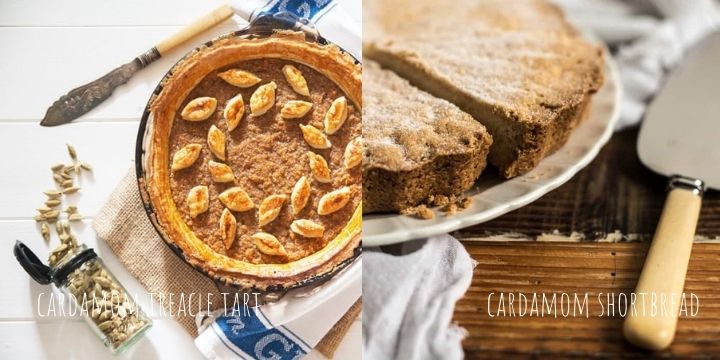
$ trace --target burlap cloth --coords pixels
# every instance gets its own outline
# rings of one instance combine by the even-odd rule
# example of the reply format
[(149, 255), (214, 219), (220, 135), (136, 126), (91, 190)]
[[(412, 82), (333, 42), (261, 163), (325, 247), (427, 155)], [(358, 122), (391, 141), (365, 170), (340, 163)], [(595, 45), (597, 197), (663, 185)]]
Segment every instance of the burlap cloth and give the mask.
[[(183, 293), (188, 294), (193, 292), (206, 298), (204, 294), (213, 294), (213, 299), (222, 298), (221, 292), (214, 281), (196, 271), (174, 254), (159, 236), (147, 216), (140, 198), (135, 172), (132, 168), (120, 182), (93, 222), (93, 228), (99, 237), (104, 239), (130, 273), (143, 284), (148, 293), (169, 295)], [(335, 351), (361, 310), (361, 298), (355, 303), (321, 341), (315, 348), (323, 354), (331, 359)], [(186, 314), (180, 315), (174, 313), (174, 317), (193, 338), (198, 335), (194, 317)]]

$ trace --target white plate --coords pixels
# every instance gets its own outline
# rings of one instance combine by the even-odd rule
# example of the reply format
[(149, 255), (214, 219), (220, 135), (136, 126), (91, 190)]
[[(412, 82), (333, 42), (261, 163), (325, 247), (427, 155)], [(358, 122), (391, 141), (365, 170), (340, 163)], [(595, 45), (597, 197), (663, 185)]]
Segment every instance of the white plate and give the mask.
[(446, 216), (435, 208), (435, 219), (425, 220), (397, 214), (372, 214), (363, 216), (363, 246), (379, 246), (446, 233), (490, 220), (530, 203), (566, 182), (593, 160), (612, 134), (614, 125), (619, 115), (619, 106), (621, 91), (617, 69), (611, 57), (605, 56), (605, 82), (601, 89), (593, 96), (590, 111), (587, 118), (574, 129), (566, 144), (552, 155), (544, 159), (537, 167), (527, 174), (506, 181), (493, 173), (492, 169), (482, 176), (467, 193), (474, 200), (469, 208), (452, 216)]

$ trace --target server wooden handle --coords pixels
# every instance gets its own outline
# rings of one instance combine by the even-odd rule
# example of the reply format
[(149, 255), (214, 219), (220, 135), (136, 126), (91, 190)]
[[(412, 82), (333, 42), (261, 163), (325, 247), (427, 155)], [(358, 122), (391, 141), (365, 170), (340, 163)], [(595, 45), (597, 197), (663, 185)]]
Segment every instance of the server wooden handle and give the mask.
[(235, 13), (229, 5), (225, 4), (218, 7), (206, 15), (185, 27), (171, 36), (158, 43), (155, 47), (160, 54), (163, 55), (174, 48), (200, 33), (209, 29), (231, 17)]
[[(668, 347), (673, 340), (678, 319), (678, 313), (689, 260), (702, 200), (702, 191), (677, 186), (669, 191), (656, 231), (635, 290), (636, 297), (634, 313), (632, 308), (628, 309), (628, 316), (624, 323), (623, 331), (626, 339), (637, 346), (653, 350), (660, 350)], [(674, 295), (675, 302), (671, 305), (671, 299)], [(663, 296), (666, 298), (664, 303), (660, 303)], [(656, 300), (653, 307), (653, 296)]]

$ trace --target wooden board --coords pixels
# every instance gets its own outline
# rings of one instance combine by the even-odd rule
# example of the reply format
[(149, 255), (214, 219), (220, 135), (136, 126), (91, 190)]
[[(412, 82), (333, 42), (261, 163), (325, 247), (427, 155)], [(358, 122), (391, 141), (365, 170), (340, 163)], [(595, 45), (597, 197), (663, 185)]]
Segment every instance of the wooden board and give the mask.
[[(551, 358), (578, 356), (582, 358), (601, 357), (621, 357), (633, 355), (652, 355), (626, 343), (621, 335), (622, 319), (617, 308), (614, 316), (608, 316), (608, 302), (604, 296), (602, 307), (597, 294), (615, 294), (614, 299), (619, 299), (621, 293), (627, 294), (632, 292), (649, 243), (585, 243), (485, 242), (466, 244), (471, 256), (478, 261), (471, 286), (465, 296), (456, 306), (454, 319), (470, 333), (463, 343), (468, 358), (494, 358), (503, 355), (543, 356)], [(670, 349), (654, 355), (686, 358), (691, 356), (707, 358), (720, 355), (720, 269), (717, 265), (720, 258), (720, 247), (716, 244), (695, 244), (684, 291), (696, 294), (700, 300), (697, 316), (680, 318), (676, 338)], [(563, 318), (560, 310), (558, 317), (496, 316), (499, 298), (500, 292), (534, 294), (589, 294), (589, 317), (581, 316)], [(506, 315), (510, 314), (506, 297), (505, 304)], [(489, 293), (495, 293), (491, 300), (488, 305)]]
[[(593, 162), (575, 176), (572, 180), (529, 205), (489, 222), (461, 230), (453, 234), (459, 239), (476, 240), (489, 236), (513, 233), (520, 237), (533, 240), (544, 234), (558, 233), (567, 235), (574, 232), (588, 241), (598, 240), (619, 232), (628, 240), (647, 240), (651, 239), (664, 202), (667, 179), (654, 173), (643, 166), (636, 155), (637, 128), (615, 134)], [(704, 197), (697, 234), (707, 239), (720, 237), (720, 191), (708, 191)]]
[[(651, 172), (642, 166), (635, 152), (636, 130), (628, 130), (616, 134), (593, 162), (569, 182), (530, 205), (487, 223), (457, 231), (453, 235), (462, 241), (471, 255), (479, 264), (475, 270), (472, 284), (465, 296), (457, 305), (454, 319), (470, 333), (464, 342), (467, 358), (532, 357), (557, 358), (569, 357), (592, 358), (611, 358), (635, 356), (692, 357), (720, 357), (720, 261), (720, 193), (711, 191), (705, 194), (696, 240), (693, 250), (685, 290), (698, 296), (700, 304), (697, 316), (681, 318), (676, 339), (669, 350), (655, 354), (645, 352), (626, 343), (622, 336), (622, 315), (597, 317), (602, 309), (597, 293), (614, 293), (615, 300), (633, 291), (664, 202), (666, 179)], [(532, 294), (588, 294), (592, 316), (561, 317), (511, 316), (490, 317), (496, 315), (500, 292)], [(488, 304), (489, 293), (496, 293)]]

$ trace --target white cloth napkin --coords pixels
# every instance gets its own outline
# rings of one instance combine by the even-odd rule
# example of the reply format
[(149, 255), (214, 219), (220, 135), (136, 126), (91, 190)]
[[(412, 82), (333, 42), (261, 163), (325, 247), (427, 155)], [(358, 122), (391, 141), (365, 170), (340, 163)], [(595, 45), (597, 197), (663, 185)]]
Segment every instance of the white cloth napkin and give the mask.
[(635, 1), (605, 0), (554, 0), (564, 10), (569, 20), (582, 28), (588, 28), (608, 44), (618, 65), (624, 94), (620, 108), (620, 118), (617, 124), (616, 131), (636, 124), (641, 121), (648, 102), (663, 84), (666, 73), (679, 63), (688, 49), (709, 33), (720, 27), (720, 3), (713, 0), (657, 0)]
[[(278, 302), (251, 309), (247, 312), (239, 308), (237, 313), (198, 314), (198, 334), (195, 344), (207, 359), (297, 359), (309, 353), (341, 318), (361, 295), (362, 271), (362, 261), (358, 260), (326, 283), (313, 289), (305, 288), (294, 290), (286, 294)], [(313, 22), (322, 36), (359, 58), (361, 46), (361, 27), (333, 1), (279, 0), (237, 0), (232, 5), (235, 12), (246, 20), (251, 21), (264, 13), (289, 12)]]
[(363, 270), (363, 343), (364, 357), (370, 359), (462, 359), (461, 339), (466, 335), (463, 329), (450, 323), (456, 301), (463, 296), (471, 281), (474, 262), (459, 241), (447, 234), (422, 241), (402, 244), (401, 257), (365, 248), (364, 256), (365, 266)]

